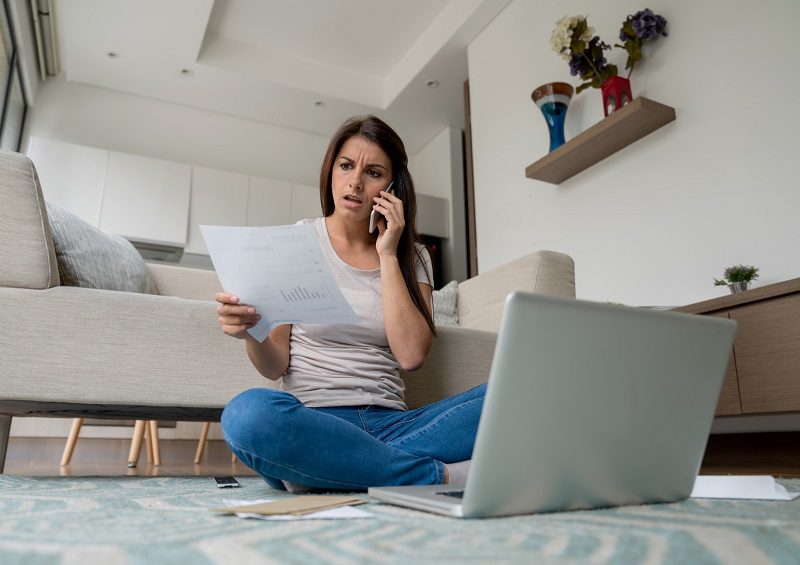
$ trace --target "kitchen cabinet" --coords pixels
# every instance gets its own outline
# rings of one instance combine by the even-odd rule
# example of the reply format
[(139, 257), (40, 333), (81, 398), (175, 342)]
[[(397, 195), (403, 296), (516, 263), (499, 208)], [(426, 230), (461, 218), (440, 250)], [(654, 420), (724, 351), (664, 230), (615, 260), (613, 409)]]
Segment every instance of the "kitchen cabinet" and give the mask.
[(29, 144), (28, 153), (37, 171), (45, 200), (55, 204), (74, 214), (94, 226), (100, 226), (100, 217), (109, 152), (106, 150), (36, 137), (32, 137)]
[(108, 162), (100, 225), (103, 230), (118, 234), (131, 240), (178, 246), (182, 247), (186, 245), (191, 187), (191, 166), (187, 164), (122, 153), (110, 152)]
[(250, 176), (211, 168), (192, 166), (191, 195), (189, 211), (189, 230), (185, 252), (206, 255), (209, 254), (198, 225), (218, 225), (241, 226), (247, 224), (249, 186)]

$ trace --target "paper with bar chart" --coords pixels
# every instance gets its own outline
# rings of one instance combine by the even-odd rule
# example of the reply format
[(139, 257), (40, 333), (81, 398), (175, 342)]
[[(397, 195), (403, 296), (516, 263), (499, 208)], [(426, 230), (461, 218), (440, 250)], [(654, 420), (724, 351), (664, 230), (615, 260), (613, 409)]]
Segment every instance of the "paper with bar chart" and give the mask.
[(326, 261), (312, 223), (286, 226), (252, 227), (200, 225), (201, 231), (214, 267), (225, 291), (238, 296), (241, 303), (253, 305), (263, 318), (248, 332), (261, 343), (273, 328), (279, 325), (294, 323), (325, 324), (356, 324), (359, 320), (337, 285)]

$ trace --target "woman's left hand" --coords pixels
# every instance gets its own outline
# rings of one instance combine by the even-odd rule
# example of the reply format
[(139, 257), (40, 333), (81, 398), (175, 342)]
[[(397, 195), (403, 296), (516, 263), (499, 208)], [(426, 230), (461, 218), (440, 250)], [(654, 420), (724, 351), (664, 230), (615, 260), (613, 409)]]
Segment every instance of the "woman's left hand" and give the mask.
[(401, 236), (405, 225), (403, 205), (402, 200), (393, 194), (388, 192), (382, 191), (379, 196), (374, 198), (374, 204), (373, 208), (384, 216), (385, 222), (378, 222), (378, 235), (376, 243), (376, 248), (379, 255), (396, 255), (399, 242)]

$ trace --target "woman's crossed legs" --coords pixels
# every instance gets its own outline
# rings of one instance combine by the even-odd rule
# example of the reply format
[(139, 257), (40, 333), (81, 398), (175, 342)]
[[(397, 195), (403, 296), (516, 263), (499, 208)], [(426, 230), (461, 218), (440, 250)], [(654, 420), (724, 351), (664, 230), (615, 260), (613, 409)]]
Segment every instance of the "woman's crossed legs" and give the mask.
[(415, 410), (404, 411), (374, 406), (321, 408), (306, 408), (290, 393), (264, 388), (247, 390), (231, 400), (222, 415), (222, 428), (226, 442), (239, 459), (260, 474), (271, 486), (282, 489), (284, 481), (317, 488), (343, 490), (365, 490), (370, 486), (441, 484), (445, 482), (445, 464), (470, 459), (485, 394), (485, 384), (462, 393)]

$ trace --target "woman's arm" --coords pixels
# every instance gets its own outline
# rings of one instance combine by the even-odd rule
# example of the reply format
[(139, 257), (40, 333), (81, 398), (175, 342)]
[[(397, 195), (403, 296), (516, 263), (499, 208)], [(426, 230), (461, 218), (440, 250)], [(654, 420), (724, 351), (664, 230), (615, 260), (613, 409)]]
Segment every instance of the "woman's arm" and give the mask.
[(249, 335), (245, 339), (247, 354), (255, 368), (265, 377), (272, 380), (276, 380), (282, 376), (288, 368), (290, 356), (290, 341), (291, 325), (281, 325), (272, 330), (265, 340), (260, 343)]
[[(376, 247), (380, 262), (382, 294), (386, 334), (392, 351), (403, 370), (411, 371), (421, 367), (431, 346), (433, 335), (424, 317), (414, 304), (406, 286), (397, 255), (397, 249), (401, 235), (405, 226), (403, 203), (398, 197), (383, 190), (379, 196), (374, 198), (374, 209), (380, 212), (387, 220), (378, 224), (379, 234), (376, 241)], [(429, 310), (431, 306), (431, 288), (429, 284), (417, 283)]]
[(240, 304), (238, 297), (221, 292), (216, 294), (215, 299), (221, 305), (216, 309), (219, 316), (219, 322), (223, 333), (232, 337), (245, 340), (247, 354), (254, 366), (264, 377), (275, 380), (281, 377), (288, 368), (290, 355), (290, 341), (291, 325), (282, 325), (273, 329), (264, 341), (260, 343), (246, 332), (259, 321), (260, 316), (254, 307), (246, 304)]
[[(397, 256), (381, 255), (380, 260), (383, 306), (386, 332), (389, 344), (400, 366), (407, 371), (412, 371), (421, 367), (431, 347), (433, 335), (425, 319), (413, 302), (404, 281)], [(423, 297), (430, 310), (431, 304), (431, 288), (429, 284), (418, 283)]]

